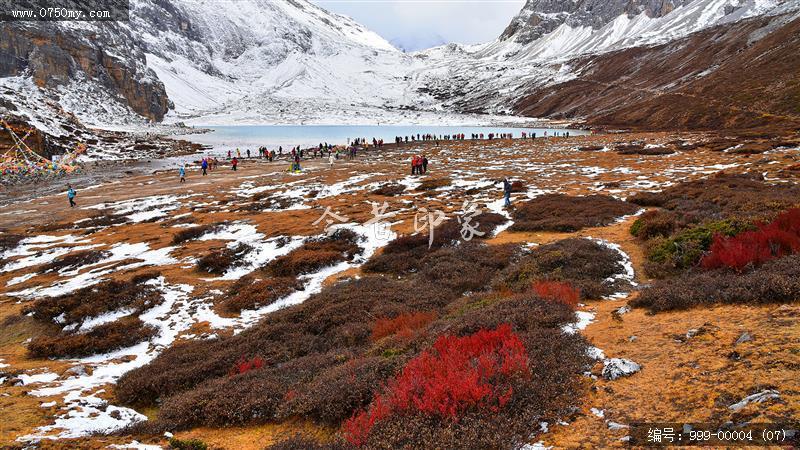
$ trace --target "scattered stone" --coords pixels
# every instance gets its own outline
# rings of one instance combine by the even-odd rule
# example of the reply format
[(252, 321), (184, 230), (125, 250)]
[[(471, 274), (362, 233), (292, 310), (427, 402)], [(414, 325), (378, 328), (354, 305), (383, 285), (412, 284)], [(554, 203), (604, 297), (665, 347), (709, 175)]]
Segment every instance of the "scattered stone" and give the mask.
[(689, 329), (684, 335), (675, 335), (675, 340), (679, 342), (683, 343), (693, 338), (704, 335), (713, 335), (720, 328), (710, 323), (705, 323), (698, 328)]
[(747, 332), (743, 332), (737, 340), (736, 339), (735, 345), (738, 345), (743, 343), (752, 341), (753, 339), (752, 335), (751, 334)]
[(631, 309), (628, 305), (625, 305), (621, 307), (612, 311), (611, 315), (614, 320), (621, 321), (622, 319), (622, 315), (629, 313)]
[(730, 406), (729, 405), (729, 409), (735, 412), (739, 411), (746, 407), (748, 404), (755, 403), (762, 403), (771, 400), (776, 399), (780, 399), (780, 393), (776, 390), (764, 390), (758, 393), (750, 395), (746, 397), (740, 401)]
[(637, 340), (639, 338), (635, 335), (630, 335), (632, 336), (629, 336), (628, 340), (629, 342), (633, 342)]
[(607, 424), (608, 429), (614, 431), (625, 429), (629, 429), (629, 425), (617, 423), (618, 422), (608, 421)]
[(602, 410), (594, 407), (590, 409), (590, 412), (597, 417), (602, 418), (604, 418), (604, 410)]
[(61, 377), (63, 379), (69, 378), (86, 376), (91, 374), (91, 370), (84, 365), (76, 365), (64, 371)]
[(641, 370), (641, 366), (631, 360), (619, 358), (611, 358), (604, 361), (604, 367), (602, 371), (602, 376), (607, 380), (615, 380), (619, 378), (629, 376)]

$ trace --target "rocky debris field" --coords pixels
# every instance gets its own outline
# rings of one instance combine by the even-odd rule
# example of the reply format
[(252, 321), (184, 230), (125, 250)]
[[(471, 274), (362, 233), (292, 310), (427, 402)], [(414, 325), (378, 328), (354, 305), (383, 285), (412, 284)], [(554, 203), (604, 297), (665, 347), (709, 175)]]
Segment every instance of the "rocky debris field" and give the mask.
[[(697, 133), (625, 133), (549, 139), (412, 143), (363, 152), (354, 160), (306, 160), (301, 173), (287, 173), (287, 161), (244, 160), (236, 172), (225, 163), (204, 176), (193, 167), (181, 184), (176, 170), (129, 175), (79, 190), (74, 209), (59, 192), (7, 204), (0, 215), (0, 445), (58, 447), (206, 445), (210, 448), (421, 447), (626, 446), (631, 423), (645, 421), (744, 422), (797, 420), (798, 273), (798, 137)], [(428, 174), (411, 176), (409, 158), (423, 152), (430, 161)], [(501, 179), (512, 180), (511, 208), (503, 208)], [(766, 246), (759, 252), (744, 252), (755, 243)]]

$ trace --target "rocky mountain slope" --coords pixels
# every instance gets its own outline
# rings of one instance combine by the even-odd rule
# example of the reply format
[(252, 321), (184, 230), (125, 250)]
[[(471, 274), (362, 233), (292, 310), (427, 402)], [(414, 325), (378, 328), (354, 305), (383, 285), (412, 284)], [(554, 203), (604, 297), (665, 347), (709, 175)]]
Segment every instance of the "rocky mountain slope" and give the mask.
[(580, 75), (569, 81), (531, 90), (513, 107), (516, 113), (538, 116), (585, 117), (592, 123), (625, 127), (635, 126), (652, 129), (705, 128), (800, 127), (800, 48), (800, 14), (796, 13), (753, 18), (733, 24), (722, 25), (663, 45), (632, 48), (606, 54), (589, 56), (573, 61), (574, 71)]
[(302, 120), (304, 110), (311, 116), (328, 111), (344, 113), (351, 107), (381, 107), (402, 102), (407, 95), (421, 96), (408, 90), (401, 68), (412, 66), (414, 60), (375, 34), (346, 17), (330, 13), (304, 0), (246, 0), (234, 2), (184, 0), (132, 0), (129, 22), (12, 22), (2, 24), (3, 37), (0, 41), (0, 85), (12, 90), (26, 84), (15, 78), (32, 79), (37, 87), (88, 124), (100, 125), (130, 122), (132, 113), (159, 122), (170, 111), (172, 121), (195, 117), (234, 116), (230, 120), (267, 121), (288, 111), (287, 121)]
[[(586, 66), (581, 63), (585, 58), (632, 48), (647, 48), (656, 45), (679, 41), (691, 34), (719, 26), (731, 26), (752, 17), (770, 17), (795, 11), (800, 5), (796, 0), (782, 1), (697, 0), (685, 2), (660, 2), (550, 1), (530, 0), (501, 36), (495, 41), (475, 46), (449, 46), (429, 50), (420, 54), (430, 62), (423, 71), (416, 72), (414, 77), (423, 89), (443, 102), (444, 107), (470, 111), (483, 111), (531, 114), (535, 109), (517, 107), (523, 98), (529, 98), (528, 106), (537, 99), (530, 94), (548, 93), (558, 96), (558, 86), (586, 75)], [(663, 66), (682, 66), (681, 61), (667, 54), (655, 55)], [(713, 59), (725, 59), (729, 54), (708, 55)]]

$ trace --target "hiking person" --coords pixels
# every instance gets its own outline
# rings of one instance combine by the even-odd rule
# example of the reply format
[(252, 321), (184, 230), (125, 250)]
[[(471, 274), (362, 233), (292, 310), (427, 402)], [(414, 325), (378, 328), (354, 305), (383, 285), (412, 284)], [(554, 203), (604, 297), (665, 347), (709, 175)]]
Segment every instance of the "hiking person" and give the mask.
[(230, 148), (227, 152), (227, 159), (230, 160), (232, 155), (231, 152)]
[(207, 171), (209, 166), (208, 160), (207, 158), (203, 158), (201, 164), (202, 171), (202, 175), (205, 176), (207, 175)]
[(74, 199), (75, 198), (77, 194), (75, 190), (73, 189), (71, 185), (68, 185), (67, 195), (71, 209), (72, 208), (76, 206)]
[(241, 158), (241, 152), (239, 148), (237, 146), (236, 151), (236, 156), (237, 158)]
[(413, 155), (411, 159), (411, 175), (416, 175), (417, 161), (417, 155)]
[(427, 173), (428, 160), (426, 156), (423, 153), (421, 161), (422, 173), (425, 174)]
[(508, 179), (504, 177), (503, 181), (504, 199), (504, 207), (509, 207), (511, 206), (510, 197), (512, 186)]
[(251, 157), (251, 153), (249, 147), (246, 151), (247, 157), (249, 160)]
[(335, 158), (333, 153), (329, 153), (329, 158), (328, 156), (329, 161), (329, 165), (331, 169), (332, 168), (334, 164)]
[(237, 157), (234, 157), (231, 162), (232, 168), (233, 171), (237, 171), (238, 160)]
[(184, 165), (180, 165), (179, 168), (180, 183), (185, 183), (185, 170)]

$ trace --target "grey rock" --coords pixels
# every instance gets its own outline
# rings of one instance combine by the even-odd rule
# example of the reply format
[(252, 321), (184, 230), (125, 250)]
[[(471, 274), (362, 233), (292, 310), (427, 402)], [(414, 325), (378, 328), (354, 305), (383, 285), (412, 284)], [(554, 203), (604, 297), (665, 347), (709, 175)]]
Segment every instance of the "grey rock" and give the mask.
[(736, 339), (735, 345), (738, 345), (743, 343), (752, 341), (753, 339), (752, 335), (751, 334), (747, 332), (743, 332), (737, 340)]
[(619, 423), (611, 421), (608, 421), (607, 424), (608, 429), (614, 431), (619, 430), (626, 429), (630, 428), (629, 425)]
[(604, 361), (604, 367), (602, 371), (602, 376), (607, 380), (615, 380), (619, 378), (629, 376), (641, 370), (641, 366), (639, 364), (627, 359), (617, 358), (611, 358)]
[(746, 397), (740, 401), (728, 407), (732, 411), (737, 412), (741, 410), (751, 403), (762, 403), (767, 401), (776, 399), (780, 399), (780, 393), (776, 390), (764, 390)]
[(87, 367), (81, 364), (71, 367), (63, 372), (62, 378), (66, 378), (79, 377), (87, 375)]

